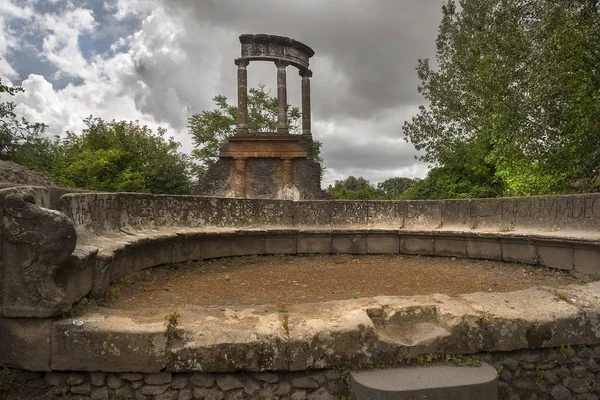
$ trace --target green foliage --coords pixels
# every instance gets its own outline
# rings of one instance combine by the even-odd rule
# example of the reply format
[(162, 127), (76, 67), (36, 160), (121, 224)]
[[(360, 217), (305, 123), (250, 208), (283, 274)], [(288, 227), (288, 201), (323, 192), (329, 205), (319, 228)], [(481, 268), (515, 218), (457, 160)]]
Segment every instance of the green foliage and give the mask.
[(362, 177), (350, 176), (344, 180), (335, 180), (333, 187), (331, 184), (328, 188), (327, 191), (329, 195), (336, 199), (353, 200), (371, 200), (383, 198), (383, 193), (371, 185), (369, 181)]
[(398, 198), (414, 185), (421, 181), (421, 179), (414, 179), (403, 177), (394, 177), (386, 180), (377, 184), (378, 191), (383, 192), (384, 196), (389, 199), (393, 199)]
[(328, 194), (333, 198), (347, 200), (381, 200), (402, 199), (406, 198), (406, 194), (412, 188), (420, 183), (421, 179), (413, 179), (402, 177), (398, 177), (390, 178), (382, 182), (378, 183), (376, 187), (363, 177), (358, 177), (350, 176), (343, 180), (335, 180), (334, 185), (330, 185), (327, 190)]
[[(84, 121), (87, 127), (79, 134), (68, 131), (64, 139), (51, 140), (44, 136), (45, 125), (40, 123), (32, 124), (15, 114), (15, 103), (6, 101), (0, 101), (0, 159), (13, 161), (45, 174), (62, 186), (103, 191), (115, 191), (182, 194), (189, 194), (191, 187), (190, 172), (191, 164), (187, 156), (177, 151), (180, 145), (171, 138), (165, 139), (166, 130), (159, 128), (157, 134), (137, 122), (115, 121), (107, 122), (91, 116)], [(5, 93), (12, 96), (24, 90), (19, 87), (10, 87), (0, 82), (0, 94)]]
[[(46, 173), (50, 164), (52, 151), (55, 143), (43, 136), (46, 125), (39, 123), (30, 123), (23, 118), (19, 118), (14, 111), (16, 106), (13, 102), (7, 101), (0, 101), (0, 159), (5, 160), (13, 161), (39, 171)], [(20, 87), (9, 86), (2, 83), (0, 78), (0, 95), (4, 95), (13, 96), (20, 92), (25, 91)]]
[[(213, 110), (205, 110), (198, 114), (193, 114), (189, 119), (189, 128), (195, 147), (192, 154), (200, 163), (195, 172), (200, 176), (218, 159), (219, 150), (236, 131), (238, 112), (237, 106), (228, 104), (226, 96), (219, 95), (213, 99), (217, 108)], [(277, 130), (278, 103), (276, 97), (272, 97), (263, 84), (257, 88), (250, 88), (248, 96), (248, 127), (250, 132), (273, 132)], [(298, 108), (287, 105), (288, 125), (291, 133), (300, 133), (301, 114)], [(313, 159), (321, 161), (320, 155), (321, 141), (314, 141), (313, 148)]]
[(372, 187), (369, 181), (362, 177), (350, 176), (344, 180), (336, 180), (332, 188), (330, 185), (332, 191), (337, 191), (343, 189), (350, 191), (358, 191), (366, 189)]
[(116, 121), (107, 122), (91, 116), (84, 121), (87, 127), (79, 134), (69, 132), (56, 148), (53, 160), (53, 168), (50, 175), (62, 186), (73, 187), (102, 191), (113, 191), (155, 193), (186, 194), (190, 192), (191, 181), (189, 175), (190, 164), (186, 156), (177, 151), (180, 145), (171, 138), (165, 139), (165, 129), (159, 128), (157, 133), (153, 133), (151, 129), (136, 122)]
[[(419, 60), (417, 71), (421, 83), (418, 89), (428, 102), (413, 119), (404, 125), (405, 137), (424, 153), (423, 160), (440, 166), (431, 171), (421, 191), (432, 198), (449, 197), (470, 197), (481, 191), (490, 195), (521, 195), (543, 193), (597, 191), (600, 184), (600, 76), (598, 69), (600, 58), (600, 10), (598, 0), (547, 1), (543, 0), (462, 0), (458, 8), (453, 0), (448, 0), (442, 9), (443, 15), (437, 40), (436, 68), (431, 68), (429, 60)], [(449, 183), (451, 187), (445, 190), (437, 182)], [(473, 168), (478, 165), (483, 168), (480, 172)]]
[(14, 382), (15, 376), (15, 374), (6, 367), (4, 367), (0, 372), (0, 392), (7, 391), (11, 386)]

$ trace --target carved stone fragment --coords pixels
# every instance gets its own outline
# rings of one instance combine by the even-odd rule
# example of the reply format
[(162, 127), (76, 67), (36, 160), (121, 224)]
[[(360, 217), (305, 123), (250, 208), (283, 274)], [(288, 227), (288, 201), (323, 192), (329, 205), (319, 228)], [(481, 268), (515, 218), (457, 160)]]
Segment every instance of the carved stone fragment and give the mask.
[(71, 304), (63, 289), (57, 286), (55, 279), (56, 272), (72, 253), (76, 245), (76, 235), (73, 223), (68, 217), (57, 211), (36, 206), (33, 196), (26, 193), (9, 193), (2, 200), (2, 223), (1, 227), (3, 284), (2, 313), (5, 317), (48, 317), (70, 310)]

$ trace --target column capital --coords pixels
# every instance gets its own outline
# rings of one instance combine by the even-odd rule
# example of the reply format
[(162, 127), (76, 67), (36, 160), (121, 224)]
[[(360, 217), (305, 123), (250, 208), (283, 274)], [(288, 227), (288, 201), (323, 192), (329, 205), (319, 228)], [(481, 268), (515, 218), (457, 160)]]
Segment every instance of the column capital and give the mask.
[(286, 61), (282, 60), (275, 60), (274, 62), (277, 68), (285, 68), (290, 65), (290, 63)]
[(240, 68), (244, 68), (248, 66), (250, 60), (242, 58), (239, 58), (234, 60), (235, 65), (237, 65), (239, 69)]
[(303, 78), (311, 78), (313, 74), (311, 70), (306, 68), (304, 69), (300, 69), (299, 71), (299, 75)]

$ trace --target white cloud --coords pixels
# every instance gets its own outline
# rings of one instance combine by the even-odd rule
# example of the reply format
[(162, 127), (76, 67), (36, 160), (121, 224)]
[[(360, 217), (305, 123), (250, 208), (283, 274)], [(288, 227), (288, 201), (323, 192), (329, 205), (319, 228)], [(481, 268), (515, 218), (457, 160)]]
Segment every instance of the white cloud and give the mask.
[[(262, 0), (256, 3), (255, 9), (229, 0), (190, 2), (184, 7), (172, 6), (185, 0), (119, 0), (104, 3), (100, 11), (84, 1), (78, 1), (79, 7), (65, 1), (51, 13), (37, 13), (30, 5), (18, 7), (14, 1), (6, 0), (0, 4), (0, 72), (3, 76), (14, 77), (20, 66), (6, 61), (5, 57), (16, 47), (33, 46), (21, 33), (9, 31), (9, 22), (18, 19), (34, 25), (41, 45), (37, 47), (40, 57), (57, 71), (55, 76), (44, 73), (31, 74), (21, 83), (27, 92), (17, 95), (18, 109), (28, 120), (49, 124), (49, 134), (62, 134), (67, 130), (79, 131), (84, 125), (82, 120), (91, 114), (109, 120), (138, 120), (152, 128), (163, 126), (183, 145), (183, 150), (191, 152), (192, 142), (186, 126), (190, 114), (213, 108), (212, 97), (224, 93), (234, 104), (236, 93), (236, 71), (233, 60), (239, 56), (238, 35), (242, 33), (280, 33), (306, 41), (318, 52), (310, 62), (314, 73), (312, 81), (313, 131), (315, 139), (323, 141), (323, 155), (327, 169), (323, 186), (350, 175), (363, 176), (375, 183), (393, 176), (423, 177), (427, 170), (425, 165), (414, 160), (415, 149), (403, 141), (402, 124), (416, 111), (414, 66), (426, 43), (432, 50), (436, 26), (430, 23), (440, 0), (424, 0), (413, 13), (410, 1), (382, 0), (376, 8), (361, 6), (356, 10), (336, 0), (326, 4), (328, 12), (320, 12), (317, 7), (293, 2)], [(252, 87), (264, 82), (275, 94), (275, 67), (268, 63), (252, 63), (249, 69), (249, 82)], [(95, 37), (110, 28), (115, 24), (119, 37), (112, 37), (104, 52), (82, 47), (81, 37)], [(288, 70), (289, 101), (294, 105), (300, 105), (300, 78), (291, 66)], [(71, 84), (53, 85), (57, 77), (70, 78)]]
[(0, 3), (0, 74), (4, 77), (13, 78), (18, 75), (16, 70), (8, 63), (6, 59), (9, 49), (17, 47), (20, 39), (9, 27), (9, 23), (15, 20), (27, 20), (31, 18), (33, 14), (32, 8), (28, 6), (18, 6), (9, 1), (4, 3), (4, 1)]

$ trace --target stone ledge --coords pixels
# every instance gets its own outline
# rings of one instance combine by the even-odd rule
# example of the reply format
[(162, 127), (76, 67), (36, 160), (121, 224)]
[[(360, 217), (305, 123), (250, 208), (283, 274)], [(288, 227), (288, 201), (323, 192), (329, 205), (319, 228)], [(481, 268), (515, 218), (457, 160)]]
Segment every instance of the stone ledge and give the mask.
[(476, 293), (452, 297), (444, 295), (405, 297), (382, 297), (289, 306), (285, 312), (273, 311), (273, 307), (261, 306), (243, 309), (222, 308), (186, 308), (178, 310), (180, 316), (176, 332), (168, 333), (165, 320), (175, 310), (167, 309), (156, 310), (153, 317), (138, 317), (130, 311), (103, 309), (100, 313), (88, 314), (75, 318), (39, 321), (40, 327), (32, 338), (27, 329), (13, 329), (9, 327), (21, 322), (0, 319), (0, 325), (10, 328), (0, 330), (0, 343), (10, 343), (13, 349), (23, 347), (23, 351), (9, 350), (0, 352), (0, 365), (14, 365), (32, 368), (30, 351), (24, 347), (41, 349), (35, 355), (53, 370), (124, 372), (170, 372), (295, 371), (311, 369), (337, 368), (368, 363), (379, 365), (396, 365), (408, 352), (414, 357), (431, 353), (471, 354), (525, 349), (600, 344), (600, 281), (585, 285), (571, 285), (559, 289), (544, 287), (505, 293)]
[[(600, 245), (598, 241), (585, 238), (563, 238), (515, 233), (448, 231), (429, 231), (417, 230), (346, 228), (320, 228), (316, 227), (295, 229), (290, 227), (241, 229), (212, 227), (196, 228), (169, 227), (162, 230), (151, 229), (139, 230), (129, 229), (101, 236), (90, 235), (80, 238), (79, 248), (86, 247), (88, 253), (94, 253), (96, 266), (94, 272), (92, 295), (97, 298), (103, 296), (111, 282), (141, 270), (159, 265), (204, 259), (246, 255), (296, 254), (411, 254), (499, 260), (529, 264), (537, 264), (593, 276), (600, 274)], [(95, 248), (100, 248), (96, 257)]]
[(478, 367), (438, 366), (387, 369), (374, 371), (350, 372), (352, 390), (357, 400), (369, 400), (373, 399), (384, 400), (406, 400), (418, 398), (432, 400), (452, 400), (477, 399), (496, 400), (498, 396), (498, 372), (491, 366), (484, 362)]

